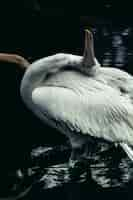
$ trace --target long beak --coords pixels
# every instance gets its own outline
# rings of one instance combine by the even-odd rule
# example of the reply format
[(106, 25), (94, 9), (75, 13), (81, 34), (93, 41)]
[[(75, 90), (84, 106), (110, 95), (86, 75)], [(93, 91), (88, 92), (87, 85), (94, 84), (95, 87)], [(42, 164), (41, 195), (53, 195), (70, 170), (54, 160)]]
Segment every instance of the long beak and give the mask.
[(84, 56), (83, 61), (83, 63), (85, 67), (89, 67), (89, 68), (95, 65), (96, 64), (95, 59), (94, 46), (93, 35), (89, 30), (85, 30), (85, 44), (83, 58)]
[(23, 57), (16, 54), (1, 53), (0, 54), (0, 61), (5, 62), (17, 64), (21, 69), (25, 69), (29, 67), (30, 63), (24, 58)]

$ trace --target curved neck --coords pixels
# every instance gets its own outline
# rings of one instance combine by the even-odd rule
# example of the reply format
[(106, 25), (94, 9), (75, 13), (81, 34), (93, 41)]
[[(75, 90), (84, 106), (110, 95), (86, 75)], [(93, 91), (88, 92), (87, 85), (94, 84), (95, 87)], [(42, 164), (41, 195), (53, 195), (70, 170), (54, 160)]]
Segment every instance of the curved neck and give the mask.
[(65, 66), (72, 66), (76, 68), (77, 67), (82, 63), (82, 58), (81, 56), (77, 56), (70, 54), (58, 54), (51, 56), (44, 58), (43, 58), (32, 63), (30, 66), (26, 71), (21, 84), (21, 95), (23, 99), (28, 106), (29, 107), (31, 107), (32, 103), (32, 92), (34, 89), (35, 88), (44, 85), (48, 74), (52, 74), (57, 72)]
[(19, 65), (19, 67), (24, 68), (22, 69), (28, 68), (28, 67), (30, 64), (26, 59), (21, 56), (15, 54), (1, 53), (0, 54), (0, 61), (4, 62), (13, 63)]

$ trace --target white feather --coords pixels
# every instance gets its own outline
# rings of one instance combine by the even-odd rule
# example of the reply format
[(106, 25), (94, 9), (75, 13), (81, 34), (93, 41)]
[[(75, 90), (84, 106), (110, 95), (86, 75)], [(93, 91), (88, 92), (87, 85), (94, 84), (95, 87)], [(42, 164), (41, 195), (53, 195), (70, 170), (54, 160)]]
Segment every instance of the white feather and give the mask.
[[(115, 141), (119, 142), (123, 141), (130, 144), (133, 144), (133, 123), (132, 125), (133, 117), (133, 107), (129, 99), (121, 96), (119, 91), (111, 87), (91, 78), (85, 77), (77, 72), (62, 72), (52, 77), (46, 82), (44, 87), (37, 88), (33, 92), (32, 98), (34, 103), (42, 110), (44, 110), (50, 115), (57, 119), (56, 120), (68, 123), (69, 121), (68, 126), (70, 124), (76, 128), (77, 126), (83, 134), (88, 134), (95, 137), (103, 138), (107, 140), (115, 142)], [(52, 86), (46, 86), (50, 84)]]

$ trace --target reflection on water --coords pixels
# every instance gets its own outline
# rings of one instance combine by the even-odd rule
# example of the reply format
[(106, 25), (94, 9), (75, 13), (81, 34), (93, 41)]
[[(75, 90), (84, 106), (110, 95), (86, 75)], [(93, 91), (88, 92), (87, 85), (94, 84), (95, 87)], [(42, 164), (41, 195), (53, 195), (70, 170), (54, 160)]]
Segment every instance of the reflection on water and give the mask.
[[(70, 168), (68, 164), (69, 163), (58, 164), (51, 166), (45, 168), (45, 172), (39, 180), (42, 184), (42, 187), (46, 189), (56, 187), (61, 185), (65, 183), (73, 182), (86, 182), (89, 178), (89, 182), (91, 178), (96, 184), (103, 188), (121, 187), (124, 186), (130, 181), (133, 179), (133, 164), (128, 158), (121, 148), (120, 147), (116, 147), (113, 145), (106, 144), (101, 142), (97, 144), (97, 147), (95, 152), (94, 152), (92, 157), (88, 160), (81, 161), (76, 163), (74, 168)], [(56, 153), (56, 148), (53, 148), (52, 152)], [(43, 148), (42, 147), (42, 152), (44, 152)]]
[(122, 69), (127, 71), (131, 73), (133, 73), (132, 67), (133, 59), (133, 50), (132, 46), (133, 38), (133, 27), (129, 26), (113, 28), (113, 29), (109, 27), (111, 26), (109, 23), (108, 25), (104, 25), (101, 27), (97, 28), (97, 27), (92, 29), (95, 36), (95, 40), (97, 39), (98, 46), (96, 43), (96, 51), (99, 58), (100, 56), (100, 59), (102, 66), (109, 67), (114, 67)]
[(92, 188), (97, 190), (97, 188), (104, 189), (123, 188), (133, 184), (133, 164), (128, 158), (121, 148), (111, 144), (107, 144), (102, 142), (98, 142), (95, 152), (93, 152), (92, 156), (87, 160), (77, 161), (74, 167), (69, 167), (68, 163), (68, 159), (70, 154), (70, 149), (69, 145), (64, 146), (48, 147), (38, 147), (32, 150), (31, 155), (31, 164), (30, 162), (31, 167), (23, 169), (19, 169), (13, 176), (16, 177), (16, 181), (13, 182), (12, 187), (10, 187), (10, 195), (14, 196), (18, 196), (22, 197), (28, 195), (29, 193), (33, 194), (39, 191), (40, 192), (51, 189), (58, 188), (73, 184), (87, 184), (88, 188)]
[[(127, 35), (125, 34), (126, 30), (121, 31), (123, 32), (118, 32), (112, 33), (111, 50), (106, 50), (108, 51), (104, 52), (103, 62), (102, 65), (105, 66), (111, 66), (112, 64), (119, 68), (123, 68), (124, 70), (124, 67), (127, 63), (128, 51), (127, 47), (124, 43), (126, 39)], [(108, 35), (105, 35), (105, 37), (108, 37)]]

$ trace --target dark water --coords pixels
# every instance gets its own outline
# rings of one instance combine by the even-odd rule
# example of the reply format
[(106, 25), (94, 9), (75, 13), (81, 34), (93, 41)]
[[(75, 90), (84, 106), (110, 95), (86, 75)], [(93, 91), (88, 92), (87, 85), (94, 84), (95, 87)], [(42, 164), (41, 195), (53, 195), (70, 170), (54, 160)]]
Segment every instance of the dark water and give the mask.
[[(33, 150), (31, 154), (32, 155), (33, 163), (39, 163), (45, 166), (46, 165), (54, 160), (57, 162), (62, 162), (62, 164), (58, 164), (42, 168), (46, 170), (44, 174), (40, 180), (44, 184), (44, 188), (50, 188), (59, 186), (64, 183), (68, 183), (76, 180), (80, 182), (86, 182), (89, 174), (91, 179), (97, 184), (103, 188), (121, 187), (124, 186), (133, 179), (133, 163), (129, 160), (127, 156), (120, 147), (113, 146), (115, 145), (98, 142), (96, 145), (95, 150), (90, 158), (90, 159), (82, 161), (76, 163), (74, 167), (69, 167), (67, 159), (63, 160), (64, 157), (69, 157), (70, 153), (70, 147), (68, 146), (49, 147), (45, 148), (41, 147)], [(36, 172), (36, 168), (39, 165), (35, 165), (33, 169), (34, 174), (34, 168)]]
[(38, 195), (43, 197), (45, 193), (61, 190), (61, 192), (64, 188), (84, 186), (88, 188), (88, 192), (92, 192), (114, 191), (125, 190), (129, 191), (129, 189), (133, 187), (133, 164), (126, 155), (121, 148), (113, 145), (101, 142), (98, 142), (96, 145), (95, 150), (89, 159), (80, 161), (76, 163), (74, 167), (69, 167), (68, 160), (71, 150), (69, 145), (61, 145), (52, 147), (48, 146), (39, 146), (33, 149), (29, 156), (29, 160), (28, 167), (21, 168), (14, 172), (8, 174), (11, 179), (15, 181), (10, 183), (10, 191), (8, 191), (11, 196), (23, 197), (28, 198), (36, 199)]

